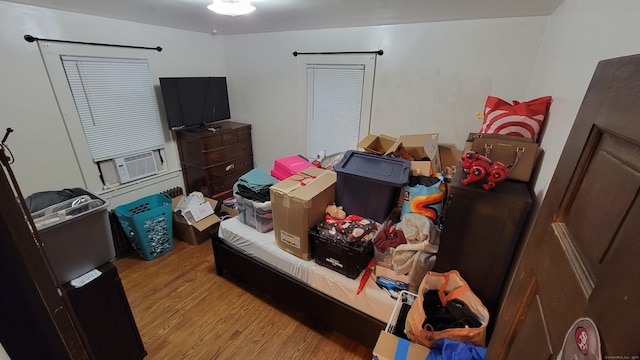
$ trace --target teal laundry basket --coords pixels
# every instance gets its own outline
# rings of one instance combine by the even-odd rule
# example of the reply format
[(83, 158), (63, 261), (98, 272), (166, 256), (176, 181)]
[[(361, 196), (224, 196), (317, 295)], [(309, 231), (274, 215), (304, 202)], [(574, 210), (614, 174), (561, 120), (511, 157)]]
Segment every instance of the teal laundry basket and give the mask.
[(173, 249), (172, 204), (171, 198), (165, 194), (155, 194), (124, 205), (119, 206), (114, 209), (115, 213), (127, 236), (134, 248), (143, 259), (147, 260), (151, 260), (167, 253)]

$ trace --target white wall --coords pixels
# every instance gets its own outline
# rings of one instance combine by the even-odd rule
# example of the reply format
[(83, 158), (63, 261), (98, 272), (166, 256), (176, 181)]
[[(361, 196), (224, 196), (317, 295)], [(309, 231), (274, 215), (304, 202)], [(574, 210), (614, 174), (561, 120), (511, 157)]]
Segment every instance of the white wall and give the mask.
[(482, 111), (487, 95), (491, 94), (509, 99), (524, 100), (546, 24), (546, 17), (517, 18), (429, 23), (417, 24), (225, 36), (224, 42), (234, 119), (253, 124), (253, 140), (256, 165), (268, 171), (276, 158), (304, 152), (301, 127), (306, 119), (298, 104), (306, 104), (306, 93), (300, 92), (298, 64), (303, 56), (293, 57), (292, 52), (384, 50), (384, 55), (378, 56), (370, 133), (395, 135), (440, 132), (440, 143), (462, 147), (468, 133), (479, 130), (481, 123), (476, 116), (476, 111)]
[(541, 144), (545, 154), (534, 190), (539, 200), (547, 190), (551, 178), (596, 66), (599, 60), (640, 53), (640, 2), (633, 0), (565, 0), (549, 19), (547, 27), (527, 95), (528, 99), (544, 95), (552, 95), (554, 99)]
[(7, 126), (15, 129), (8, 142), (16, 158), (13, 168), (24, 193), (82, 185), (82, 179), (36, 45), (22, 40), (25, 33), (42, 37), (163, 47), (164, 51), (158, 55), (158, 76), (228, 75), (233, 120), (252, 123), (256, 165), (269, 170), (275, 158), (301, 152), (300, 125), (303, 120), (299, 104), (305, 102), (298, 85), (298, 59), (290, 54), (294, 51), (338, 51), (383, 49), (385, 54), (379, 57), (374, 98), (371, 132), (395, 135), (422, 132), (440, 132), (442, 143), (461, 147), (466, 135), (480, 126), (474, 112), (481, 110), (488, 94), (510, 99), (527, 99), (552, 94), (554, 101), (542, 141), (545, 154), (534, 189), (540, 201), (545, 192), (598, 60), (640, 52), (640, 25), (636, 15), (640, 13), (640, 3), (634, 0), (566, 0), (551, 17), (540, 17), (463, 21), (230, 36), (223, 37), (0, 2), (0, 45), (3, 51), (0, 57), (0, 137)]
[[(41, 58), (36, 43), (28, 43), (22, 38), (26, 33), (38, 37), (79, 41), (162, 47), (162, 52), (149, 51), (150, 55), (155, 57), (154, 77), (171, 76), (226, 76), (222, 39), (212, 35), (77, 14), (9, 3), (0, 1), (0, 73), (2, 81), (0, 88), (0, 136), (4, 135), (4, 130), (9, 126), (15, 130), (7, 142), (16, 160), (12, 167), (25, 197), (35, 191), (63, 189), (69, 187), (83, 187), (83, 180)], [(141, 196), (164, 190), (173, 183), (183, 184), (181, 176), (177, 176), (168, 184), (156, 184), (145, 191), (132, 194), (112, 205), (133, 200)], [(179, 169), (175, 146), (170, 132), (166, 129), (166, 136), (169, 143), (169, 167), (174, 170)], [(121, 194), (128, 194), (126, 189)]]

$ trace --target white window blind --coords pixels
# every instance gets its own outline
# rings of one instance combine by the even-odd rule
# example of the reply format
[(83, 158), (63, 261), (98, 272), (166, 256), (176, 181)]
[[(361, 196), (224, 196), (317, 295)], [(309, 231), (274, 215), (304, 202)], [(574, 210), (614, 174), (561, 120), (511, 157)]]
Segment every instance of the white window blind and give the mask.
[(62, 56), (63, 65), (91, 154), (95, 162), (150, 150), (156, 150), (164, 147), (164, 140), (159, 112), (147, 60), (80, 57)]
[(358, 142), (361, 123), (362, 104), (364, 80), (364, 65), (341, 65), (307, 64), (307, 84), (308, 88), (307, 109), (307, 156), (314, 159), (320, 151), (324, 151), (328, 155), (356, 148)]

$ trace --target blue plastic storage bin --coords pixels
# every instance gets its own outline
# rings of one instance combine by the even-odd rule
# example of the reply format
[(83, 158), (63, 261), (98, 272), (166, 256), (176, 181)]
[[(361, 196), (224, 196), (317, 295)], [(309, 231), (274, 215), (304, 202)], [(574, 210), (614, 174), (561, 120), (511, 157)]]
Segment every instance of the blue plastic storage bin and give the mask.
[(357, 151), (349, 150), (345, 154), (341, 161), (333, 167), (337, 174), (336, 189), (336, 203), (341, 206), (349, 214), (354, 214), (375, 220), (381, 223), (385, 220), (397, 203), (399, 199), (401, 187), (408, 182), (411, 167), (411, 163), (407, 160)]
[(133, 246), (140, 256), (146, 260), (151, 260), (163, 255), (172, 250), (173, 246), (172, 207), (172, 200), (167, 194), (155, 194), (124, 205), (119, 206), (114, 209), (116, 215), (119, 221)]

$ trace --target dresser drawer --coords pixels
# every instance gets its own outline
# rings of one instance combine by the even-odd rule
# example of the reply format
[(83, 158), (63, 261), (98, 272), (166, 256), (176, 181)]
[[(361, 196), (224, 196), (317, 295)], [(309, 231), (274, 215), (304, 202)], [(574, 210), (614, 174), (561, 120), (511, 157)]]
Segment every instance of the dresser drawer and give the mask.
[(252, 154), (252, 145), (250, 140), (246, 140), (241, 142), (209, 150), (203, 150), (199, 142), (192, 142), (183, 146), (182, 159), (185, 162), (196, 165), (207, 166), (243, 156)]
[(213, 149), (213, 150), (204, 151), (201, 153), (202, 161), (203, 165), (215, 163), (252, 154), (252, 146), (250, 140), (246, 140), (241, 142), (220, 148)]
[(209, 181), (210, 182), (222, 179), (222, 178), (236, 174), (242, 175), (248, 172), (253, 168), (252, 156), (250, 153), (249, 155), (237, 158), (215, 165), (207, 167), (206, 171)]
[(250, 131), (250, 127), (245, 127), (232, 131), (226, 132), (222, 132), (218, 134), (213, 134), (206, 136), (201, 139), (202, 150), (206, 151), (226, 146), (231, 145), (237, 144), (243, 142), (250, 142), (251, 136)]

